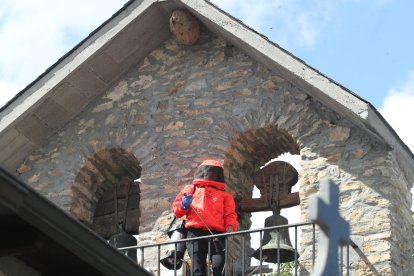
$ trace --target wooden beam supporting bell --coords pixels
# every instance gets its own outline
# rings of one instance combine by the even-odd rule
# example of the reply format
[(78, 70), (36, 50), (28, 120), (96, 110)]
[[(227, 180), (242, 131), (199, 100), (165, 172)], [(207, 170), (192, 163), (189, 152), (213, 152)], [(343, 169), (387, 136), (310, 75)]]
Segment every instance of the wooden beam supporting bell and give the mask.
[[(261, 197), (262, 198), (244, 199), (239, 202), (240, 210), (243, 212), (251, 212), (268, 211), (272, 211), (272, 207), (270, 203), (265, 198)], [(285, 196), (285, 198), (280, 199), (277, 203), (276, 207), (280, 209), (285, 208), (296, 206), (300, 204), (300, 199), (298, 191)]]
[(300, 204), (300, 200), (299, 193), (297, 192), (292, 193), (292, 187), (298, 182), (298, 173), (292, 165), (283, 161), (274, 161), (264, 167), (253, 176), (255, 186), (260, 190), (261, 196), (260, 198), (242, 199), (239, 204), (241, 212), (250, 212), (271, 211), (275, 208), (279, 209), (292, 207)]

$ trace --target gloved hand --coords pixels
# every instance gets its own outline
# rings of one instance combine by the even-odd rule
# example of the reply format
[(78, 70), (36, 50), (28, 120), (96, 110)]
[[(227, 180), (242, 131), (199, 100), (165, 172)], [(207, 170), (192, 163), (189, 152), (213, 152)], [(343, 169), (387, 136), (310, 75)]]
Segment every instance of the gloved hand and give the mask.
[(188, 194), (184, 193), (182, 199), (181, 204), (181, 208), (185, 210), (188, 210), (189, 209), (192, 202), (192, 196), (191, 194), (187, 195)]

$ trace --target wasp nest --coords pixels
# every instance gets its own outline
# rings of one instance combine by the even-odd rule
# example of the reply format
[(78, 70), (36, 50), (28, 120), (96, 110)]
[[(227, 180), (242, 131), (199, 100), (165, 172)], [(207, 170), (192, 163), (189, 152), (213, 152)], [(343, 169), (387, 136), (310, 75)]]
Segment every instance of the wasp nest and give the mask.
[(190, 45), (195, 43), (198, 39), (200, 34), (199, 25), (197, 20), (191, 13), (186, 10), (182, 9), (176, 9), (172, 14), (170, 20), (170, 29), (179, 44), (185, 44)]

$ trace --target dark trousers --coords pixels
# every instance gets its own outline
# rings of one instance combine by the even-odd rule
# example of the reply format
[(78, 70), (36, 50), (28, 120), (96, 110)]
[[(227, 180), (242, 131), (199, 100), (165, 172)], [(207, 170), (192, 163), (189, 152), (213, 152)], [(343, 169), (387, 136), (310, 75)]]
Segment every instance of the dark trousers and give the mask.
[[(225, 261), (225, 239), (226, 238), (222, 237), (217, 240), (213, 241), (212, 239), (203, 239), (196, 241), (190, 242), (192, 241), (187, 242), (186, 244), (189, 255), (191, 259), (192, 273), (193, 276), (204, 276), (208, 275), (207, 272), (206, 261), (210, 246), (210, 258), (213, 272), (213, 276), (221, 276), (223, 269)], [(197, 229), (188, 229), (187, 238), (191, 238), (211, 235), (209, 231), (205, 230)], [(219, 232), (213, 231), (213, 234), (218, 234)]]

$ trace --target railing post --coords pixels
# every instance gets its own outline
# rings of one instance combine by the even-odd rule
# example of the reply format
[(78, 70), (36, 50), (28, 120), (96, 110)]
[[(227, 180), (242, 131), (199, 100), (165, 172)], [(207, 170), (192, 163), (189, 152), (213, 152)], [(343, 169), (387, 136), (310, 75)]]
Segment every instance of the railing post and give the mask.
[(245, 235), (242, 234), (242, 276), (246, 275), (245, 274)]
[(278, 276), (280, 276), (280, 231), (278, 227), (277, 232), (277, 268)]
[(207, 263), (207, 272), (208, 274), (206, 275), (211, 275), (209, 274), (213, 272), (210, 269), (212, 265), (212, 261), (210, 257), (211, 255), (211, 239), (208, 239), (208, 253), (207, 258), (208, 262)]
[[(192, 252), (190, 257), (193, 261), (194, 257), (194, 241), (192, 241), (190, 242), (193, 250), (190, 251)], [(193, 267), (191, 267), (190, 270), (190, 275), (193, 276)]]
[(347, 269), (347, 276), (349, 276), (349, 268), (350, 264), (349, 257), (349, 247), (351, 246), (348, 245), (346, 246), (347, 250), (347, 267), (346, 265)]
[(315, 254), (316, 247), (315, 249), (316, 239), (316, 228), (315, 224), (312, 225), (313, 229), (313, 233), (312, 231), (313, 236), (312, 239), (312, 269), (314, 268), (315, 262), (315, 258), (316, 252)]
[(177, 262), (177, 244), (175, 241), (174, 246), (174, 265), (175, 263), (174, 268), (174, 276), (178, 275), (177, 274), (177, 264), (176, 266)]
[(225, 261), (223, 269), (224, 269), (224, 275), (227, 276), (227, 272), (228, 256), (228, 237), (226, 237), (225, 242)]
[(343, 276), (343, 266), (344, 262), (343, 255), (343, 246), (341, 246), (339, 247), (340, 253), (340, 275)]
[(157, 248), (158, 249), (157, 252), (158, 259), (157, 266), (157, 276), (160, 276), (160, 266), (161, 252), (160, 254), (161, 250), (161, 246), (159, 244)]
[(297, 241), (298, 239), (297, 231), (298, 232), (297, 226), (295, 226), (295, 253), (294, 264), (294, 268), (295, 270), (294, 275), (297, 276), (297, 265), (298, 267), (297, 262), (297, 255), (298, 247), (297, 249), (298, 243)]
[(262, 241), (263, 243), (262, 238), (263, 238), (262, 231), (260, 231), (260, 246), (259, 259), (260, 257), (259, 264), (259, 272), (260, 274), (258, 275), (262, 275), (262, 248), (263, 246)]
[(141, 251), (141, 258), (140, 256), (141, 261), (140, 262), (142, 267), (144, 268), (144, 248), (142, 248)]

